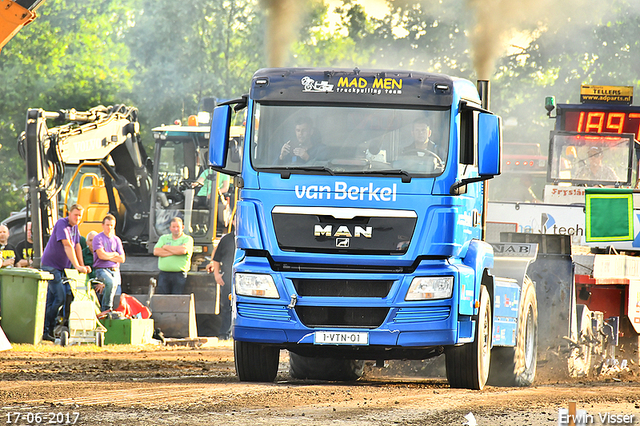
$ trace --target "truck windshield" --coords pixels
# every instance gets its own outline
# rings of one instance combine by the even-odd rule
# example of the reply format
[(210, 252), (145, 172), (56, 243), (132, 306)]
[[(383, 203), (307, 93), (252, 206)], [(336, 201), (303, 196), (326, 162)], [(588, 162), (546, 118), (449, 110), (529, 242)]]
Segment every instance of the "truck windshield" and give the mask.
[(316, 170), (332, 174), (342, 174), (392, 171), (414, 175), (436, 176), (442, 173), (447, 160), (450, 110), (430, 110), (369, 108), (346, 106), (281, 106), (256, 104), (254, 118), (254, 131), (251, 142), (252, 164), (256, 169)]

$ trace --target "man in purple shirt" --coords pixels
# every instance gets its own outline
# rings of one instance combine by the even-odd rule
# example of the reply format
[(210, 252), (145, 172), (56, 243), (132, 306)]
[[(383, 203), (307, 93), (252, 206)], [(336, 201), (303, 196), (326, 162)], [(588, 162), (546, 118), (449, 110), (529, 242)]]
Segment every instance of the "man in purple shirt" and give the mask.
[(104, 288), (102, 292), (101, 309), (103, 312), (114, 308), (114, 298), (121, 281), (119, 265), (125, 261), (125, 255), (121, 239), (115, 233), (116, 218), (112, 214), (107, 214), (102, 221), (103, 232), (96, 235), (93, 240), (94, 260), (93, 265), (97, 279), (104, 283)]
[(53, 335), (57, 314), (66, 297), (65, 287), (63, 283), (64, 269), (74, 267), (79, 273), (89, 273), (91, 268), (84, 265), (80, 243), (80, 235), (77, 226), (82, 217), (83, 207), (75, 203), (71, 208), (68, 217), (59, 219), (54, 226), (52, 233), (41, 258), (41, 268), (52, 274), (54, 278), (48, 283), (43, 340), (55, 341)]

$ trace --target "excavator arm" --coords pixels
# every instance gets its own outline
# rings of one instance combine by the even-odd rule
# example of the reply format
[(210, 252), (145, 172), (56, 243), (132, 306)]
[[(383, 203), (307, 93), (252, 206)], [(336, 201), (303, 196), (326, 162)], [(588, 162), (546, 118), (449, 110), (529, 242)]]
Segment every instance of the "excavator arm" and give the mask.
[[(125, 244), (142, 245), (147, 241), (150, 203), (150, 188), (152, 164), (141, 142), (137, 117), (137, 109), (121, 105), (107, 107), (101, 106), (93, 108), (88, 111), (65, 110), (50, 112), (39, 109), (30, 109), (27, 113), (26, 128), (19, 141), (19, 150), (26, 163), (29, 199), (27, 216), (31, 216), (34, 245), (34, 262), (39, 261), (44, 243), (50, 234), (58, 217), (60, 193), (65, 187), (65, 174), (76, 176), (83, 165), (91, 164), (98, 167), (102, 176), (88, 187), (81, 187), (79, 191), (95, 191), (93, 196), (83, 197), (85, 212), (84, 220), (100, 221), (107, 212), (115, 215), (118, 219), (118, 233)], [(47, 120), (53, 120), (59, 127), (47, 128)], [(79, 203), (81, 194), (76, 194)]]

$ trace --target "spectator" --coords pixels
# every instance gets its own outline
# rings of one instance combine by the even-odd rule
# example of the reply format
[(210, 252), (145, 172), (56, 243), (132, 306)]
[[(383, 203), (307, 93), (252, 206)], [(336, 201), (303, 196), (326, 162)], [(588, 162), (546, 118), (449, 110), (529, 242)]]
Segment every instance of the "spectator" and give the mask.
[(58, 312), (65, 300), (66, 289), (70, 293), (69, 285), (63, 283), (64, 269), (73, 267), (80, 273), (91, 273), (91, 268), (84, 265), (80, 243), (80, 237), (77, 226), (81, 219), (84, 210), (82, 206), (75, 204), (70, 207), (69, 216), (58, 220), (54, 227), (41, 259), (42, 269), (52, 274), (53, 278), (48, 284), (45, 314), (45, 319), (43, 340), (55, 341), (53, 334)]
[(8, 227), (5, 225), (0, 225), (0, 257), (2, 261), (1, 268), (12, 267), (15, 263), (15, 250), (13, 246), (8, 243), (8, 239), (10, 235)]
[[(191, 185), (194, 188), (200, 187), (196, 194), (196, 204), (198, 208), (208, 208), (211, 204), (212, 188), (214, 188), (218, 173), (211, 169), (207, 168), (200, 174), (198, 179)], [(230, 211), (230, 207), (225, 195), (229, 191), (230, 185), (230, 176), (225, 174), (219, 173), (220, 178), (218, 185), (218, 216), (217, 222), (219, 229), (227, 225), (225, 218), (225, 211)]]
[(232, 279), (232, 267), (234, 259), (236, 246), (233, 226), (231, 233), (225, 234), (219, 242), (210, 263), (206, 266), (209, 273), (213, 272), (216, 284), (219, 286), (218, 291), (220, 291), (220, 314), (221, 322), (219, 331), (217, 336), (219, 340), (227, 340), (230, 338), (231, 320), (231, 305), (229, 299), (231, 293)]
[(187, 274), (191, 265), (191, 258), (193, 250), (193, 239), (191, 236), (184, 234), (184, 225), (181, 218), (175, 217), (171, 220), (170, 229), (171, 233), (162, 235), (159, 239), (154, 248), (154, 255), (158, 257), (158, 267), (160, 271), (157, 284), (156, 293), (161, 294), (183, 294), (186, 283)]
[(125, 255), (121, 239), (115, 233), (116, 218), (112, 214), (108, 214), (103, 218), (102, 225), (103, 231), (95, 236), (92, 243), (93, 251), (93, 269), (95, 270), (96, 278), (101, 281), (104, 285), (101, 303), (101, 309), (103, 312), (113, 310), (114, 306), (114, 298), (119, 286), (121, 285), (120, 264), (125, 262)]
[(22, 241), (17, 245), (15, 254), (16, 256), (16, 267), (32, 267), (33, 259), (33, 241), (32, 228), (32, 224), (29, 220), (26, 225), (26, 239)]

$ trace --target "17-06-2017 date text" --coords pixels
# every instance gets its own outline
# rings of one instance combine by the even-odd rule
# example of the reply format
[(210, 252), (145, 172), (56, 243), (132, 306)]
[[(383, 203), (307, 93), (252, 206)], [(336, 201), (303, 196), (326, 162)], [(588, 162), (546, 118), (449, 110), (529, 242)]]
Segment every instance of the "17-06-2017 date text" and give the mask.
[(75, 425), (80, 417), (80, 412), (10, 412), (6, 414), (6, 420), (5, 424), (26, 425), (37, 425), (41, 424), (58, 425)]

